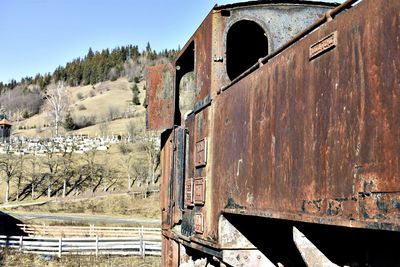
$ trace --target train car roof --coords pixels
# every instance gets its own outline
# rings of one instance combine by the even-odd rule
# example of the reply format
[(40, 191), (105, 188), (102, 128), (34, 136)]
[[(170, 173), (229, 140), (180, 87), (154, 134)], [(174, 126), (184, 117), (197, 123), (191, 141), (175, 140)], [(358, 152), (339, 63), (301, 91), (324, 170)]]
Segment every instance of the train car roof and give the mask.
[(340, 5), (340, 3), (321, 1), (298, 0), (256, 0), (258, 1), (253, 1), (241, 2), (223, 5), (215, 5), (213, 9), (216, 10), (229, 9), (233, 8), (251, 6), (255, 5), (270, 4), (294, 4), (315, 5), (319, 5), (336, 7), (336, 6)]

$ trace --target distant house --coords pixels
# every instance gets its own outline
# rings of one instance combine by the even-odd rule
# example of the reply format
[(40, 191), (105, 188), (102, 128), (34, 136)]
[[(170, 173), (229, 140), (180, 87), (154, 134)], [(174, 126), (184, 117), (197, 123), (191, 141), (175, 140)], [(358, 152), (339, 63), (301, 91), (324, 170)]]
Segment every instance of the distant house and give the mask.
[(0, 117), (0, 142), (4, 143), (5, 142), (9, 142), (10, 140), (11, 131), (12, 123), (8, 120), (7, 119), (5, 115), (1, 114)]

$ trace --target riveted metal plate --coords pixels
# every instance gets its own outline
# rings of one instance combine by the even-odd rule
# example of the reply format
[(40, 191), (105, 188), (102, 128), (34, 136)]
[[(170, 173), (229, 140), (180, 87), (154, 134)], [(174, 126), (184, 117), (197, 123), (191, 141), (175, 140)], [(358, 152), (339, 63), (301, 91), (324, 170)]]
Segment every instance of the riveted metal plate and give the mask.
[(185, 205), (188, 206), (192, 206), (193, 204), (193, 178), (188, 178), (186, 179), (185, 180)]
[(194, 217), (195, 228), (195, 232), (198, 233), (203, 233), (204, 229), (204, 215), (201, 213), (196, 213)]
[(205, 186), (206, 186), (204, 177), (194, 178), (194, 204), (199, 205), (203, 205), (205, 201)]
[(195, 166), (197, 167), (201, 167), (206, 165), (207, 161), (207, 142), (206, 138), (205, 138), (197, 142), (196, 143), (196, 148), (195, 146), (196, 151), (195, 160)]
[(310, 46), (310, 50), (309, 55), (310, 60), (314, 59), (315, 58), (333, 48), (336, 47), (337, 43), (337, 31), (335, 31), (317, 42)]

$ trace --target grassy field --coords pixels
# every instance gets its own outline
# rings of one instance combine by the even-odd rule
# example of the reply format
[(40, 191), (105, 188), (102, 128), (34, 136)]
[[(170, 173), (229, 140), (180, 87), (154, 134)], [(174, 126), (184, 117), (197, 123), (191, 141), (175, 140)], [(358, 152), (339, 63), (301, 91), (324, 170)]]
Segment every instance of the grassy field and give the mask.
[[(53, 191), (58, 187), (58, 191), (47, 203), (40, 205), (3, 209), (6, 211), (16, 211), (32, 213), (50, 213), (88, 215), (105, 215), (105, 216), (160, 219), (159, 193), (152, 194), (146, 198), (141, 195), (134, 195), (127, 192), (126, 155), (122, 154), (119, 145), (113, 145), (106, 151), (96, 151), (97, 163), (115, 171), (112, 177), (118, 177), (118, 182), (110, 189), (111, 193), (102, 192), (102, 187), (92, 193), (89, 186), (83, 189), (78, 196), (71, 194), (65, 198), (61, 198), (60, 185), (62, 188), (61, 180), (54, 184)], [(60, 135), (86, 135), (90, 137), (100, 136), (105, 127), (103, 122), (107, 120), (106, 135), (115, 135), (128, 136), (128, 128), (133, 124), (137, 132), (144, 135), (145, 121), (145, 110), (143, 105), (132, 105), (132, 88), (133, 84), (124, 77), (112, 82), (108, 81), (94, 85), (67, 88), (70, 100), (69, 111), (74, 119), (93, 116), (96, 120), (94, 125), (73, 131), (60, 130)], [(143, 260), (139, 257), (122, 257), (66, 256), (59, 259), (19, 253), (14, 251), (0, 250), (0, 266), (144, 266), (160, 266), (160, 257), (147, 257)], [(12, 136), (40, 137), (44, 138), (52, 136), (54, 130), (48, 126), (52, 121), (44, 109), (40, 113), (22, 121), (14, 122)], [(27, 177), (20, 188), (26, 187), (25, 197), (19, 203), (49, 200), (46, 196), (46, 180), (37, 185), (35, 197), (33, 201), (29, 189), (33, 155), (27, 155), (24, 164), (24, 172)], [(133, 164), (143, 164), (148, 161), (142, 142), (130, 144)], [(131, 191), (142, 191), (158, 189), (158, 184), (154, 184), (144, 187), (139, 180), (133, 186)], [(78, 170), (85, 159), (85, 155), (73, 154), (74, 164)], [(144, 82), (140, 82), (138, 86), (140, 103), (144, 102), (145, 95)], [(4, 201), (5, 189), (5, 180), (0, 178), (0, 203)], [(45, 171), (44, 157), (38, 158), (37, 174)], [(11, 182), (11, 202), (15, 196), (16, 188), (15, 182)], [(116, 111), (116, 118), (110, 119), (110, 110)], [(25, 223), (44, 223), (39, 218)]]
[[(158, 194), (152, 195), (146, 199), (128, 194), (127, 161), (127, 155), (123, 155), (119, 144), (109, 146), (108, 151), (96, 151), (95, 162), (112, 171), (113, 175), (109, 179), (117, 178), (116, 184), (109, 188), (110, 193), (120, 193), (114, 196), (103, 192), (106, 181), (93, 194), (89, 185), (84, 186), (77, 197), (73, 191), (65, 199), (61, 198), (62, 188), (62, 179), (58, 178), (52, 186), (53, 193), (52, 202), (39, 206), (21, 207), (17, 209), (24, 212), (77, 213), (98, 215), (133, 216), (140, 218), (159, 218), (159, 203)], [(107, 130), (109, 134), (127, 136), (128, 125), (133, 124), (137, 133), (142, 136), (147, 134), (145, 130), (145, 108), (141, 105), (132, 106), (132, 93), (131, 88), (133, 83), (128, 82), (127, 78), (121, 78), (113, 82), (109, 81), (93, 85), (67, 88), (71, 100), (70, 111), (74, 117), (89, 116), (95, 115), (99, 122), (105, 118), (110, 108), (115, 108), (122, 117), (108, 122)], [(23, 168), (25, 177), (20, 186), (20, 192), (24, 192), (20, 197), (20, 203), (47, 200), (46, 191), (48, 182), (44, 179), (35, 185), (35, 196), (33, 200), (30, 192), (31, 178), (33, 172), (41, 175), (47, 171), (45, 155), (37, 156), (37, 164), (33, 166), (34, 155), (26, 155), (24, 159)], [(13, 136), (44, 137), (51, 137), (51, 131), (49, 127), (42, 127), (50, 121), (45, 112), (41, 113), (23, 121), (14, 124), (13, 128), (17, 129), (22, 125), (27, 128), (32, 128), (36, 125), (36, 129), (13, 130)], [(130, 157), (130, 164), (143, 165), (149, 161), (142, 142), (138, 141), (129, 145), (131, 150)], [(100, 123), (92, 126), (69, 132), (62, 132), (62, 134), (81, 134), (93, 137), (100, 134)], [(79, 169), (88, 159), (86, 154), (72, 154), (73, 166), (78, 171), (69, 183), (71, 185), (78, 179)], [(148, 189), (158, 189), (158, 185), (144, 186), (139, 180), (133, 184), (131, 191), (144, 191)], [(4, 203), (5, 189), (5, 179), (0, 179), (0, 203)], [(140, 82), (138, 86), (140, 91), (139, 98), (142, 104), (145, 97), (144, 82)], [(14, 200), (16, 193), (16, 181), (14, 177), (11, 186), (11, 196), (10, 201)], [(144, 177), (131, 170), (131, 178)], [(131, 112), (131, 118), (125, 118), (121, 115)], [(61, 173), (56, 177), (63, 177)], [(102, 195), (102, 197), (91, 197)]]
[(153, 219), (160, 219), (160, 212), (159, 195), (158, 193), (154, 193), (145, 198), (141, 195), (122, 194), (101, 196), (86, 198), (71, 198), (55, 200), (42, 205), (26, 206), (5, 209), (5, 211), (18, 211), (36, 213), (75, 213), (89, 215), (106, 215), (122, 217), (148, 218)]
[[(99, 164), (113, 172), (112, 180), (116, 177), (117, 181), (111, 189), (115, 188), (118, 192), (127, 192), (127, 178), (126, 159), (127, 155), (123, 155), (120, 151), (119, 145), (115, 144), (105, 151), (96, 151), (94, 156), (95, 162)], [(20, 187), (20, 193), (25, 192), (19, 196), (21, 201), (32, 201), (32, 198), (30, 194), (30, 185), (31, 181), (30, 177), (34, 167), (37, 174), (46, 172), (47, 168), (45, 164), (46, 160), (45, 156), (36, 157), (36, 166), (32, 166), (33, 157), (32, 155), (24, 156), (23, 166), (24, 172), (24, 178)], [(140, 143), (133, 143), (128, 146), (132, 149), (131, 158), (131, 164), (141, 164), (147, 160), (145, 152), (142, 150), (144, 149)], [(45, 179), (41, 179), (36, 186), (35, 200), (46, 200), (46, 195), (47, 182)], [(86, 154), (72, 154), (73, 168), (78, 169), (80, 165), (86, 161), (92, 155)], [(62, 180), (58, 178), (53, 185), (53, 190), (59, 190), (55, 192), (56, 196), (61, 196)], [(5, 189), (6, 188), (4, 179), (0, 179), (0, 203), (4, 203)], [(16, 188), (14, 179), (11, 185), (11, 201), (15, 196)], [(139, 186), (140, 182), (136, 182), (132, 187), (132, 191), (140, 191), (145, 189)], [(90, 187), (86, 187), (86, 191), (82, 191), (80, 195), (91, 195)], [(71, 184), (80, 177), (74, 176), (70, 182)], [(102, 186), (96, 191), (100, 191), (104, 188)], [(131, 178), (135, 178), (135, 174), (131, 174)], [(158, 189), (157, 184), (156, 186), (152, 189)], [(107, 185), (107, 180), (103, 182)]]
[(115, 266), (122, 267), (156, 267), (161, 266), (160, 262), (161, 258), (148, 256), (143, 259), (141, 257), (133, 256), (122, 257), (120, 256), (101, 256), (97, 257), (93, 256), (64, 256), (60, 258), (19, 253), (19, 252), (8, 250), (2, 250), (0, 253), (0, 266), (18, 267), (22, 266), (31, 267), (31, 266), (52, 267), (58, 266), (65, 267), (95, 267), (93, 266), (102, 267), (111, 267)]
[[(110, 135), (113, 133), (127, 136), (127, 123), (132, 119), (139, 127), (144, 128), (145, 108), (141, 105), (132, 105), (132, 93), (131, 88), (133, 83), (129, 82), (125, 76), (115, 81), (108, 81), (94, 85), (71, 87), (66, 88), (70, 99), (70, 106), (69, 110), (74, 118), (96, 116), (96, 125), (91, 126), (74, 131), (65, 132), (62, 128), (60, 133), (64, 135), (83, 134), (93, 137), (100, 134), (99, 123), (107, 118), (110, 109), (114, 109), (120, 114), (118, 119), (109, 122), (108, 130)], [(42, 112), (27, 119), (19, 122), (14, 122), (13, 131), (13, 136), (44, 137), (51, 136), (52, 132), (50, 127), (47, 127), (50, 121), (49, 117), (43, 109)], [(143, 103), (145, 97), (144, 82), (140, 82), (138, 86), (140, 93), (139, 95), (140, 103)], [(132, 118), (124, 118), (124, 114), (131, 114)], [(23, 127), (28, 129), (18, 129)]]

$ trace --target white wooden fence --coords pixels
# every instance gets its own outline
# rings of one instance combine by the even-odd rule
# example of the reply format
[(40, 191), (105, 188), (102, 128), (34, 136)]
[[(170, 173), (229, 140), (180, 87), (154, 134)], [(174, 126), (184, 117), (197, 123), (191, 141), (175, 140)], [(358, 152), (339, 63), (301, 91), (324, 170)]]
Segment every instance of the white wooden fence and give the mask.
[(78, 255), (125, 255), (136, 255), (144, 257), (147, 255), (161, 255), (161, 240), (147, 240), (143, 237), (89, 237), (61, 237), (15, 236), (0, 236), (0, 247), (6, 248), (17, 249), (22, 252), (27, 253), (31, 253), (47, 255), (54, 255), (60, 257), (63, 255), (71, 254)]
[(60, 237), (58, 236), (67, 237), (97, 237), (131, 237), (144, 238), (147, 240), (160, 240), (161, 236), (161, 228), (141, 227), (107, 227), (91, 225), (89, 226), (57, 226), (51, 225), (51, 226), (43, 224), (16, 224), (20, 229), (30, 236), (53, 236)]

